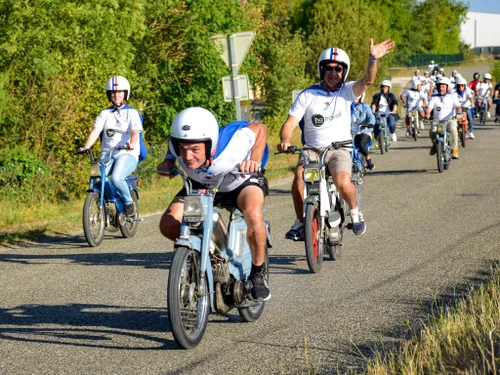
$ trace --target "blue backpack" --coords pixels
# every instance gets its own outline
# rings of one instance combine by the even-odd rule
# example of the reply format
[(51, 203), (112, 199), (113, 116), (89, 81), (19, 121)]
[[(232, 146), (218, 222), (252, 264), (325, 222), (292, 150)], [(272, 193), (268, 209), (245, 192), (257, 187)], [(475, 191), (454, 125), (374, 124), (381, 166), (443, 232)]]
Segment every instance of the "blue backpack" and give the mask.
[[(228, 144), (235, 132), (251, 124), (250, 122), (246, 121), (234, 121), (219, 129), (219, 137), (216, 151), (213, 157), (213, 160), (220, 155), (224, 150)], [(264, 168), (267, 162), (269, 155), (269, 148), (266, 142), (266, 147), (262, 159), (261, 164), (261, 168)]]

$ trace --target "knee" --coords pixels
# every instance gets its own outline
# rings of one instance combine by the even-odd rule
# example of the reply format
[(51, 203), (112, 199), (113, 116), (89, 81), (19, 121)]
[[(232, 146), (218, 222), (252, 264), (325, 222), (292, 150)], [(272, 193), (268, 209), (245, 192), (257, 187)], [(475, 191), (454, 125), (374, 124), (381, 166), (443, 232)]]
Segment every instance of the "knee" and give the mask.
[(244, 217), (246, 223), (249, 228), (255, 228), (264, 223), (262, 210), (258, 209), (251, 208), (243, 212)]
[(159, 224), (159, 228), (162, 235), (171, 240), (174, 241), (178, 238), (180, 234), (180, 230), (181, 222), (171, 215), (166, 212), (162, 217)]

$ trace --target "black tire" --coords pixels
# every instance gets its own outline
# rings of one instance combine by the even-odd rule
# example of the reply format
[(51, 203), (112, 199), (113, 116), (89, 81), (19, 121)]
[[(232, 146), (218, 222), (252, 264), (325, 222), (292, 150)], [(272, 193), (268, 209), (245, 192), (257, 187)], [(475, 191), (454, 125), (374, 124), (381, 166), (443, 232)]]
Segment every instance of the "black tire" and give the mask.
[(415, 118), (413, 120), (413, 137), (416, 142), (418, 140), (418, 136), (419, 126), (418, 120), (419, 119)]
[(86, 240), (91, 247), (95, 247), (100, 245), (104, 237), (105, 219), (104, 207), (100, 207), (100, 195), (96, 192), (89, 192), (84, 203), (83, 214), (83, 227)]
[(443, 143), (440, 141), (439, 140), (436, 144), (436, 148), (437, 164), (438, 170), (441, 174), (443, 172), (444, 168), (444, 152)]
[(177, 247), (173, 258), (168, 280), (167, 295), (168, 313), (172, 329), (173, 335), (176, 341), (182, 348), (187, 349), (197, 346), (203, 337), (208, 321), (210, 309), (208, 286), (205, 278), (200, 278), (200, 270), (201, 258), (199, 253), (191, 249), (184, 247)]
[(313, 204), (308, 204), (307, 206), (305, 220), (305, 249), (307, 261), (309, 268), (313, 273), (317, 273), (320, 271), (323, 259), (324, 238), (323, 233), (320, 233), (320, 221), (323, 219), (320, 215), (318, 207)]
[[(238, 308), (238, 311), (241, 317), (247, 322), (252, 322), (257, 320), (262, 314), (265, 306), (265, 302), (259, 302), (256, 306), (243, 308)], [(269, 266), (268, 249), (266, 245), (265, 252), (265, 267), (267, 271), (266, 280), (269, 286)]]
[(459, 135), (462, 147), (466, 148), (467, 140), (466, 130), (464, 129), (464, 125), (459, 125), (460, 127), (459, 131)]
[(380, 149), (381, 154), (384, 154), (386, 150), (385, 145), (386, 147), (385, 138), (385, 131), (381, 130), (380, 131), (378, 137), (378, 141)]
[[(123, 225), (122, 225), (119, 220), (119, 227), (123, 237), (127, 238), (135, 236), (136, 232), (137, 232), (139, 221), (133, 221), (131, 222), (125, 219)], [(134, 219), (137, 219), (139, 216), (139, 208), (137, 195), (136, 191), (132, 190), (131, 193), (133, 199), (133, 203), (135, 207), (135, 215), (130, 218)]]

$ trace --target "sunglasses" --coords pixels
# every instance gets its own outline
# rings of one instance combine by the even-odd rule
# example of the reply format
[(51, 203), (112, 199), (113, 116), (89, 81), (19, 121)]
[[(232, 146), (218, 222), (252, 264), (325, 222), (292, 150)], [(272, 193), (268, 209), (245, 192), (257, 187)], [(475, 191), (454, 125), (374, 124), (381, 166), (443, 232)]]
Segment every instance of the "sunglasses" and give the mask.
[(326, 65), (325, 70), (330, 72), (332, 71), (336, 71), (335, 72), (339, 73), (343, 71), (343, 68), (344, 67), (336, 65), (338, 66), (327, 66)]

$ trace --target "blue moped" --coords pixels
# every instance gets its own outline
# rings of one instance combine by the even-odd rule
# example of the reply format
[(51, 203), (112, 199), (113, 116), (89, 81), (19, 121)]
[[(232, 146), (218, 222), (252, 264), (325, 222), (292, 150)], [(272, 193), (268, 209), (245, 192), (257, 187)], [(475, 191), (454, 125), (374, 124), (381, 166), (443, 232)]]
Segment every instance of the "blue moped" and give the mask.
[(126, 178), (134, 203), (136, 213), (132, 216), (128, 216), (124, 214), (124, 204), (121, 197), (117, 192), (112, 182), (105, 173), (106, 167), (114, 161), (114, 155), (115, 151), (126, 150), (128, 147), (114, 147), (102, 160), (96, 161), (93, 154), (92, 150), (87, 149), (82, 152), (90, 155), (91, 162), (89, 186), (83, 209), (83, 227), (86, 240), (91, 247), (99, 246), (103, 240), (104, 236), (104, 231), (115, 232), (120, 230), (123, 237), (127, 238), (132, 237), (136, 234), (138, 226), (138, 222), (143, 220), (138, 217), (139, 213), (138, 198), (138, 176), (131, 176)]
[[(203, 337), (210, 312), (226, 313), (235, 307), (246, 322), (256, 321), (264, 311), (265, 302), (251, 301), (249, 278), (252, 264), (251, 251), (246, 239), (247, 227), (241, 212), (235, 208), (230, 209), (228, 228), (224, 223), (220, 212), (214, 209), (214, 198), (225, 177), (249, 174), (236, 171), (225, 172), (221, 177), (216, 187), (195, 190), (187, 176), (176, 167), (168, 172), (182, 177), (186, 191), (180, 236), (174, 244), (175, 252), (169, 274), (167, 293), (168, 312), (174, 338), (181, 347), (186, 349), (196, 347)], [(268, 270), (268, 248), (272, 247), (269, 222), (265, 221), (267, 236), (265, 266)]]

